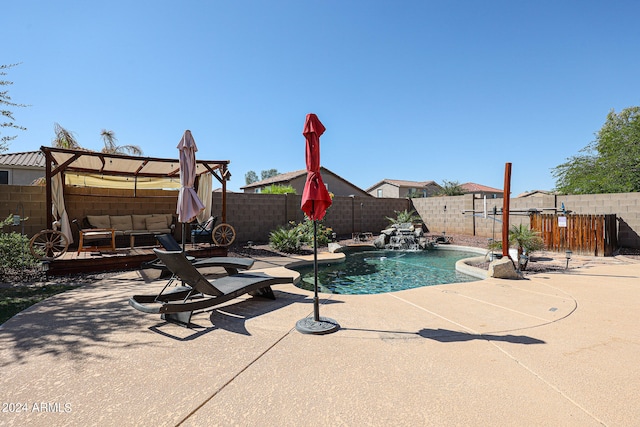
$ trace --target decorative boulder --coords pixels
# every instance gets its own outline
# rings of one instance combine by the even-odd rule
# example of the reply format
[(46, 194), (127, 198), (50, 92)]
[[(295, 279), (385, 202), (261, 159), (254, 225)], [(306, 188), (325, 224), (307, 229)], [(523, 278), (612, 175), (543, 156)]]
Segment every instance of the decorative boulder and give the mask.
[(418, 240), (418, 245), (420, 249), (429, 249), (433, 248), (433, 244), (426, 239), (428, 238), (423, 237), (419, 237)]
[(341, 250), (343, 247), (339, 244), (334, 242), (330, 242), (328, 245), (328, 249), (330, 253), (341, 252)]
[(501, 259), (495, 260), (490, 263), (488, 271), (488, 277), (500, 278), (501, 279), (524, 279), (521, 273), (517, 271), (512, 261), (508, 257), (504, 257)]
[(374, 241), (373, 243), (376, 248), (383, 249), (385, 248), (386, 241), (385, 236), (385, 234), (380, 234)]
[(389, 228), (381, 231), (381, 235), (391, 236), (395, 234), (396, 230), (395, 228)]

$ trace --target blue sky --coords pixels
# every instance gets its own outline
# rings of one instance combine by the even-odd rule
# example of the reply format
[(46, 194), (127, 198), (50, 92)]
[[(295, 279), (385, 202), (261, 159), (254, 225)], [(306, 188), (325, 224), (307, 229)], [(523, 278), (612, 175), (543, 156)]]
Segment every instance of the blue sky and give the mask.
[(10, 152), (36, 150), (51, 143), (55, 121), (75, 133), (82, 147), (101, 150), (100, 130), (114, 130), (120, 144), (140, 145), (146, 156), (177, 158), (177, 145), (185, 129), (191, 129), (199, 149), (197, 157), (204, 160), (231, 160), (231, 191), (245, 185), (245, 172), (272, 169), (282, 172), (304, 169), (304, 139), (301, 133), (306, 113), (316, 113), (327, 129), (321, 140), (321, 164), (364, 189), (383, 179), (473, 182), (503, 189), (505, 162), (512, 162), (512, 196), (532, 189), (551, 189), (556, 185), (550, 170), (593, 141), (608, 112), (640, 104), (640, 25), (640, 1), (429, 1), (303, 1), (192, 1), (42, 1), (22, 0), (2, 4), (0, 64), (22, 63), (3, 77), (15, 83), (8, 87), (12, 101), (31, 105), (13, 111), (17, 123), (29, 128), (10, 144)]

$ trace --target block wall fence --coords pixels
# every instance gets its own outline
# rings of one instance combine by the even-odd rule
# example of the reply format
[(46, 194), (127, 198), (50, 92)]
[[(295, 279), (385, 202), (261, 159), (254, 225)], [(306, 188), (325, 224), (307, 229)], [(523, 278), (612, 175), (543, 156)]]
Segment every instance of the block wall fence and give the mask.
[[(611, 194), (577, 195), (545, 195), (540, 197), (516, 198), (510, 200), (510, 213), (509, 220), (510, 226), (521, 224), (529, 225), (528, 209), (536, 209), (546, 213), (560, 213), (563, 205), (567, 212), (578, 214), (613, 214), (617, 215), (618, 242), (621, 247), (640, 248), (640, 193), (616, 193)], [(431, 233), (456, 233), (500, 239), (502, 227), (502, 216), (500, 212), (503, 203), (503, 199), (486, 199), (486, 208), (487, 214), (485, 218), (485, 200), (471, 195), (462, 196), (422, 198), (412, 199), (412, 206), (422, 218)], [(493, 216), (493, 206), (497, 208), (498, 214)]]
[[(435, 234), (447, 233), (473, 235), (490, 238), (501, 237), (501, 211), (503, 199), (486, 199), (487, 216), (484, 215), (485, 200), (472, 195), (407, 199), (335, 196), (333, 204), (327, 213), (324, 223), (340, 236), (347, 236), (359, 232), (372, 232), (376, 234), (388, 225), (387, 217), (395, 217), (394, 211), (413, 209), (421, 216), (429, 232)], [(547, 195), (539, 197), (510, 199), (510, 225), (529, 224), (528, 209), (537, 209), (549, 214), (560, 210), (563, 204), (566, 210), (578, 214), (616, 214), (618, 223), (618, 241), (621, 246), (640, 249), (640, 193), (618, 193), (613, 194), (579, 195)], [(236, 229), (238, 242), (266, 242), (270, 231), (291, 221), (300, 222), (304, 218), (300, 208), (301, 196), (236, 193), (227, 193), (227, 222)], [(135, 198), (130, 190), (66, 187), (65, 192), (65, 203), (70, 220), (91, 215), (109, 214), (114, 215), (128, 214), (175, 213), (177, 200), (177, 191), (139, 190)], [(0, 219), (14, 213), (29, 219), (23, 223), (25, 235), (31, 236), (46, 228), (45, 188), (41, 186), (25, 186), (3, 185), (0, 189)], [(213, 215), (221, 215), (221, 193), (213, 192)], [(4, 231), (21, 231), (21, 227), (8, 226)], [(499, 212), (493, 216), (494, 205)]]

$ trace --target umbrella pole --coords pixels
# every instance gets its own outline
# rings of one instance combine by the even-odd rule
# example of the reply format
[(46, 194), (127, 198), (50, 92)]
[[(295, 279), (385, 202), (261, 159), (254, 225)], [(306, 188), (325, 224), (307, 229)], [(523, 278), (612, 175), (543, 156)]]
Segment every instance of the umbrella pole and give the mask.
[(182, 244), (182, 250), (183, 254), (185, 252), (186, 244), (186, 234), (185, 236), (186, 230), (186, 225), (183, 221), (182, 226), (181, 240)]
[(313, 220), (314, 244), (314, 319), (316, 322), (320, 322), (319, 308), (318, 285), (318, 271), (317, 248), (317, 220)]
[(314, 220), (314, 292), (314, 298), (313, 302), (314, 306), (314, 318), (307, 317), (298, 321), (296, 324), (296, 329), (300, 332), (306, 334), (315, 334), (317, 335), (326, 334), (337, 331), (341, 326), (333, 319), (325, 317), (320, 317), (319, 312), (318, 281), (317, 239), (317, 220)]

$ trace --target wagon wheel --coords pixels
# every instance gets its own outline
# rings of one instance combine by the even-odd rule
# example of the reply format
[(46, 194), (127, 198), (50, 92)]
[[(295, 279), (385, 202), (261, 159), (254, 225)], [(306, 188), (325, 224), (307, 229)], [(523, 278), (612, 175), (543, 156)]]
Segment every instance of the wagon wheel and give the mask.
[(59, 257), (65, 253), (69, 245), (67, 237), (59, 231), (53, 230), (43, 230), (32, 237), (30, 241), (30, 253), (36, 258), (42, 260), (51, 260)]
[(215, 244), (221, 246), (228, 246), (232, 244), (235, 239), (236, 235), (235, 229), (231, 225), (223, 223), (215, 227), (212, 232), (212, 237)]

